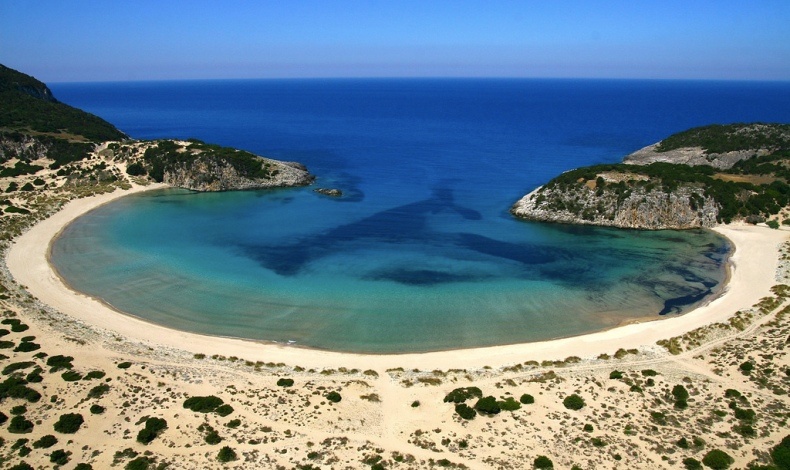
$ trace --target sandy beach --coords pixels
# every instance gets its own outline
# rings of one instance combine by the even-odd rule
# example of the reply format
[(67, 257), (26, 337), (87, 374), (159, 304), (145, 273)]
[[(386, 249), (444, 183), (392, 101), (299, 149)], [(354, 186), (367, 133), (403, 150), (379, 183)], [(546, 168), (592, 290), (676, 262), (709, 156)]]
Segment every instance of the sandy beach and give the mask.
[[(788, 404), (785, 373), (790, 367), (783, 345), (789, 330), (784, 319), (787, 297), (771, 291), (779, 276), (785, 283), (788, 232), (743, 224), (715, 228), (734, 243), (730, 279), (722, 294), (691, 313), (567, 339), (478, 349), (402, 355), (363, 355), (338, 353), (193, 334), (161, 327), (121, 313), (64, 285), (47, 261), (49, 244), (70, 221), (114, 199), (158, 186), (135, 187), (73, 201), (17, 238), (7, 252), (6, 265), (17, 285), (3, 302), (6, 317), (21, 319), (30, 328), (2, 339), (35, 341), (45, 355), (8, 349), (7, 362), (29, 367), (59, 353), (73, 358), (73, 372), (84, 378), (75, 382), (61, 371), (47, 373), (36, 387), (45, 397), (35, 404), (14, 397), (9, 404), (26, 406), (26, 415), (37, 423), (22, 442), (10, 428), (0, 428), (0, 436), (17, 447), (5, 446), (5, 461), (50, 466), (56, 448), (68, 453), (69, 463), (86, 462), (98, 469), (141, 462), (173, 468), (394, 468), (401, 469), (448, 468), (494, 469), (529, 468), (537, 456), (548, 456), (557, 468), (678, 468), (684, 459), (701, 460), (710, 449), (726, 449), (740, 467), (755, 460), (755, 451), (768, 449), (783, 437)], [(509, 400), (521, 408), (464, 420), (444, 397), (458, 387), (475, 387), (499, 400)], [(85, 420), (77, 434), (53, 433), (59, 443), (48, 449), (39, 448), (61, 415), (78, 412)], [(231, 406), (229, 416), (184, 409), (186, 398), (215, 395)], [(147, 419), (164, 419), (168, 425), (148, 445), (135, 439)], [(741, 396), (735, 407), (758, 410), (757, 418), (745, 421), (726, 404), (732, 390)], [(679, 408), (670, 391), (682, 385), (689, 395), (687, 408)], [(582, 397), (586, 405), (578, 411), (567, 408), (562, 401), (574, 393)], [(221, 463), (217, 452), (228, 445), (237, 459)], [(755, 369), (747, 375), (740, 366), (747, 360)], [(330, 402), (329, 392), (337, 392), (342, 401)], [(89, 371), (104, 380), (88, 379)]]
[(74, 219), (99, 206), (126, 195), (145, 190), (156, 189), (161, 186), (137, 187), (130, 189), (72, 201), (52, 217), (38, 224), (16, 240), (7, 257), (7, 266), (14, 278), (32, 294), (43, 302), (74, 318), (136, 340), (167, 347), (182, 348), (190, 352), (210, 355), (220, 353), (252, 360), (262, 360), (322, 367), (375, 367), (379, 368), (412, 367), (447, 369), (466, 367), (499, 367), (528, 360), (560, 360), (570, 356), (589, 357), (624, 349), (653, 345), (659, 340), (679, 335), (711, 323), (724, 320), (740, 309), (747, 308), (771, 293), (778, 257), (778, 248), (781, 242), (790, 238), (788, 232), (750, 225), (719, 226), (714, 230), (734, 243), (735, 251), (730, 260), (730, 279), (722, 294), (706, 304), (684, 315), (655, 321), (627, 325), (601, 332), (576, 337), (533, 343), (416, 354), (386, 355), (366, 355), (339, 353), (235, 339), (206, 336), (168, 329), (118, 312), (98, 300), (72, 290), (65, 285), (48, 262), (48, 250), (53, 239)]

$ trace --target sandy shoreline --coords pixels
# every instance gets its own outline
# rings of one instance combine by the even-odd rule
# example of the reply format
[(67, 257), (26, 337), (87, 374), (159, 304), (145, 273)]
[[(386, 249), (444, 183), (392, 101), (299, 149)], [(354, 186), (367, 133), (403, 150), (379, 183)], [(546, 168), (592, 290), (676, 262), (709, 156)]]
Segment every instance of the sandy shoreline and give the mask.
[(99, 206), (126, 195), (162, 187), (153, 185), (70, 201), (62, 210), (36, 225), (16, 240), (8, 252), (6, 262), (11, 275), (32, 294), (43, 302), (74, 318), (134, 340), (142, 341), (152, 346), (172, 347), (196, 353), (236, 356), (252, 361), (263, 360), (313, 367), (385, 368), (404, 367), (443, 369), (509, 365), (527, 360), (557, 360), (572, 356), (589, 357), (604, 353), (612, 353), (620, 348), (635, 348), (654, 345), (658, 340), (680, 335), (696, 328), (726, 319), (739, 310), (750, 307), (770, 293), (770, 288), (777, 283), (774, 278), (779, 256), (779, 244), (790, 237), (788, 232), (747, 225), (721, 226), (713, 229), (733, 242), (735, 252), (730, 259), (731, 270), (728, 283), (723, 293), (706, 304), (682, 316), (627, 325), (600, 332), (557, 340), (473, 349), (394, 355), (376, 355), (340, 353), (195, 334), (170, 329), (115, 311), (98, 300), (69, 289), (54, 271), (48, 261), (49, 244), (72, 220)]

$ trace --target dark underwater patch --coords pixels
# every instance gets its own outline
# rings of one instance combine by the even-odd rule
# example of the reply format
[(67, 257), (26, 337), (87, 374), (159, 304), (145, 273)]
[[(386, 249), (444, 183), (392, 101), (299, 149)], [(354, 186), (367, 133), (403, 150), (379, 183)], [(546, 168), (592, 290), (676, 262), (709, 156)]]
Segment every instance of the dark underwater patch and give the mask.
[(365, 276), (364, 279), (379, 281), (392, 281), (401, 284), (413, 286), (429, 286), (443, 284), (462, 282), (469, 282), (481, 280), (480, 276), (449, 273), (441, 271), (422, 269), (417, 270), (411, 269), (393, 269), (391, 270), (381, 271)]

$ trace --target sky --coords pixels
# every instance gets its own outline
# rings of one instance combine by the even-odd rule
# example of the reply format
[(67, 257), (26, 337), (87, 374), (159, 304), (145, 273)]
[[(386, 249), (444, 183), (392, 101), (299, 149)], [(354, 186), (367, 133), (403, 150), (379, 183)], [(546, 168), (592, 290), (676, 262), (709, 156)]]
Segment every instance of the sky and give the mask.
[(790, 0), (544, 0), (534, 1), (482, 0), (264, 0), (260, 1), (166, 0), (0, 0), (0, 63), (48, 82), (69, 82), (249, 78), (376, 77), (487, 77), (790, 80)]

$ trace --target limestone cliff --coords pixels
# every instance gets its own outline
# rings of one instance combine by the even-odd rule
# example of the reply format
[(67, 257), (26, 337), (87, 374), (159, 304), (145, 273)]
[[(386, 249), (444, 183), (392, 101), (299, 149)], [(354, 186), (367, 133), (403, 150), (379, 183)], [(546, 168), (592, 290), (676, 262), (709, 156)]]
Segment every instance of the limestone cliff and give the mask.
[(243, 175), (228, 162), (197, 158), (189, 163), (183, 163), (164, 171), (163, 182), (171, 186), (198, 191), (217, 191), (259, 189), (267, 188), (301, 186), (310, 184), (314, 178), (304, 167), (299, 164), (288, 162), (282, 162), (261, 157), (261, 167), (267, 168), (269, 176), (265, 177), (252, 177)]
[(688, 229), (714, 226), (717, 222), (718, 208), (713, 198), (705, 196), (702, 189), (685, 186), (668, 193), (663, 191), (647, 191), (643, 186), (619, 195), (615, 189), (596, 190), (594, 186), (580, 183), (577, 187), (549, 188), (542, 186), (516, 202), (510, 212), (517, 217), (539, 221), (607, 226), (638, 229)]

